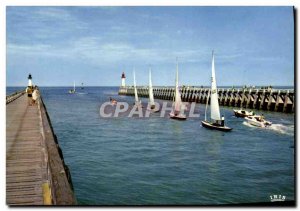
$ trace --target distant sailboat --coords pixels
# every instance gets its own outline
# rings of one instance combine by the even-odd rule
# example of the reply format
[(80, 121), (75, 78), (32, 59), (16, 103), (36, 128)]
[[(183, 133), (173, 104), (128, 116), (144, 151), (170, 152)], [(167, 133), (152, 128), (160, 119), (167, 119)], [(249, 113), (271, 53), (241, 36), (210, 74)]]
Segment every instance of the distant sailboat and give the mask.
[(75, 82), (74, 80), (73, 89), (69, 90), (70, 95), (71, 94), (74, 94), (76, 91)]
[(143, 107), (142, 106), (141, 102), (138, 98), (138, 95), (136, 86), (135, 71), (134, 69), (133, 73), (134, 83), (134, 89), (135, 97), (135, 101), (134, 105), (137, 106)]
[(175, 102), (173, 103), (173, 107), (171, 113), (169, 114), (170, 116), (170, 118), (175, 119), (182, 120), (186, 120), (187, 117), (186, 116), (184, 113), (183, 104), (182, 105), (181, 95), (179, 91), (178, 78), (178, 62), (177, 60), (176, 69), (176, 73), (175, 90)]
[[(224, 131), (229, 131), (233, 129), (228, 127), (224, 125), (225, 121), (223, 115), (221, 119), (219, 105), (218, 100), (218, 96), (216, 80), (215, 74), (214, 57), (214, 53), (212, 53), (212, 70), (211, 85), (211, 89), (209, 92), (207, 99), (206, 107), (205, 112), (205, 119), (206, 120), (202, 121), (202, 126), (210, 129), (214, 129)], [(211, 111), (211, 122), (207, 121), (206, 115), (207, 111), (208, 101), (209, 101), (209, 97), (211, 97), (210, 107)]]
[(81, 83), (81, 89), (84, 89), (83, 83)]
[(154, 112), (158, 112), (159, 110), (159, 108), (156, 108), (155, 105), (153, 90), (152, 83), (151, 72), (151, 68), (150, 66), (149, 73), (149, 110), (150, 110)]

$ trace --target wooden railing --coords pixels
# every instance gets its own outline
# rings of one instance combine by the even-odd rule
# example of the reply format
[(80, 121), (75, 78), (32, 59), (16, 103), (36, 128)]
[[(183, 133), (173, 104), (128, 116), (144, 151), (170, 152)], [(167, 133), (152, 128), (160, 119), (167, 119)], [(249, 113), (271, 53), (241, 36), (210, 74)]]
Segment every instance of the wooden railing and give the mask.
[(25, 90), (20, 90), (22, 91), (18, 91), (14, 93), (7, 96), (6, 97), (6, 104), (8, 104), (12, 102), (21, 96), (25, 93)]

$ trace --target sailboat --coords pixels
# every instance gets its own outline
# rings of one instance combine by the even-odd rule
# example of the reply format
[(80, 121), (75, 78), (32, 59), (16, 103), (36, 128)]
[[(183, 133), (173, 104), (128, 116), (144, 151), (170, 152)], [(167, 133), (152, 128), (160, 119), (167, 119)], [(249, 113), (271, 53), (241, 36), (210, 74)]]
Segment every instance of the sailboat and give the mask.
[(186, 116), (184, 113), (184, 109), (181, 98), (181, 95), (179, 91), (178, 80), (178, 62), (177, 60), (176, 68), (176, 72), (175, 89), (175, 102), (173, 103), (173, 107), (171, 113), (169, 114), (170, 116), (170, 118), (180, 120), (186, 120), (187, 117)]
[(74, 94), (76, 91), (75, 85), (75, 81), (74, 80), (73, 89), (69, 90), (70, 95), (71, 94)]
[(141, 101), (138, 99), (138, 95), (136, 86), (135, 71), (134, 69), (133, 73), (134, 83), (134, 89), (135, 97), (135, 101), (134, 105), (137, 106), (142, 107)]
[(153, 112), (157, 112), (161, 109), (157, 108), (156, 108), (154, 100), (154, 97), (152, 83), (151, 72), (151, 68), (150, 66), (149, 73), (149, 105), (148, 109), (152, 111)]
[[(202, 126), (210, 129), (214, 129), (224, 131), (229, 131), (233, 129), (226, 126), (225, 125), (225, 119), (222, 115), (222, 119), (220, 116), (220, 111), (219, 107), (218, 96), (216, 80), (215, 74), (214, 57), (214, 52), (212, 52), (212, 71), (211, 84), (211, 88), (208, 95), (207, 100), (205, 112), (205, 119), (206, 120), (202, 121)], [(210, 104), (211, 116), (211, 122), (207, 121), (207, 117), (206, 112), (207, 114), (207, 109), (209, 98), (210, 96), (211, 98)]]

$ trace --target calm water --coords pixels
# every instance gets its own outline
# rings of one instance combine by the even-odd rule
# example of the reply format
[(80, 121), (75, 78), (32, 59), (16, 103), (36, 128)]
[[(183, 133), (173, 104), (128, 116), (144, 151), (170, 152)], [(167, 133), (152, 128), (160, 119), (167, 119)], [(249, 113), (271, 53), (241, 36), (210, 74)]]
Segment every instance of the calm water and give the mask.
[[(236, 203), (269, 202), (271, 194), (285, 195), (288, 200), (294, 200), (294, 115), (271, 112), (263, 112), (266, 118), (274, 123), (270, 129), (255, 128), (244, 123), (242, 119), (233, 117), (232, 108), (221, 107), (221, 111), (225, 116), (228, 126), (235, 128), (229, 133), (209, 130), (199, 125), (204, 117), (205, 105), (197, 104), (196, 112), (201, 114), (200, 118), (190, 118), (186, 121), (178, 121), (167, 118), (159, 118), (159, 114), (155, 114), (148, 118), (101, 118), (99, 114), (99, 108), (102, 102), (107, 101), (110, 96), (122, 101), (133, 103), (134, 98), (129, 96), (117, 96), (118, 88), (88, 87), (84, 89), (85, 93), (72, 95), (67, 93), (70, 88), (41, 88), (42, 94), (54, 128), (64, 155), (65, 161), (70, 168), (76, 196), (79, 204), (92, 205), (162, 205), (195, 204), (199, 205)], [(148, 102), (143, 97), (141, 101)]]

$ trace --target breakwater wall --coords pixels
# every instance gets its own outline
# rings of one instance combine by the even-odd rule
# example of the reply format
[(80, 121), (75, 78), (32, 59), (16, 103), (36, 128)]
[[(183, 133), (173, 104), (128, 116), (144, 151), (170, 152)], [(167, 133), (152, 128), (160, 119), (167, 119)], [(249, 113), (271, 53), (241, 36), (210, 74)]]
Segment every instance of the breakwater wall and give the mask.
[[(295, 99), (294, 89), (255, 89), (243, 88), (239, 89), (231, 88), (223, 88), (218, 89), (219, 103), (222, 106), (227, 106), (241, 108), (263, 110), (281, 112), (290, 113), (294, 113)], [(181, 97), (183, 102), (195, 102), (199, 103), (206, 104), (207, 98), (209, 94), (210, 88), (202, 88), (196, 87), (182, 86), (180, 89)], [(169, 100), (173, 100), (175, 93), (175, 89), (171, 87), (153, 87), (154, 97), (158, 99)], [(119, 91), (119, 95), (134, 95), (134, 86), (127, 86), (125, 87), (120, 87)], [(147, 86), (138, 86), (137, 89), (138, 95), (141, 97), (148, 97), (149, 90)]]

